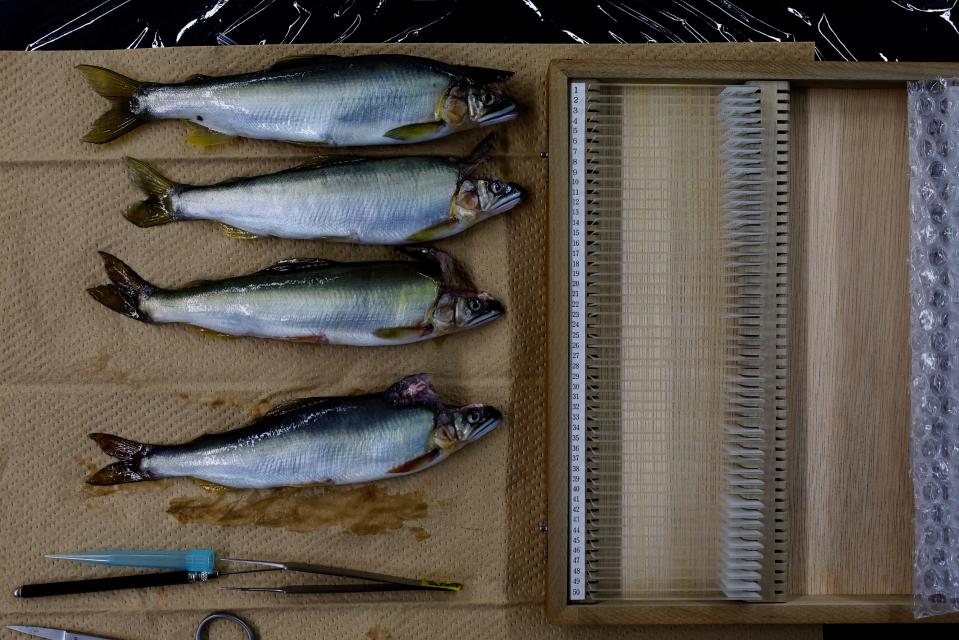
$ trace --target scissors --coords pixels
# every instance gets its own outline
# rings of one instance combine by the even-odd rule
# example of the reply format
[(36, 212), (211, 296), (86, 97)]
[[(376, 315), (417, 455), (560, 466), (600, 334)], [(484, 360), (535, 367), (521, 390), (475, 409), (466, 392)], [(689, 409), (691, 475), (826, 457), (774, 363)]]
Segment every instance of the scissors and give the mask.
[[(49, 640), (111, 640), (100, 636), (82, 634), (61, 629), (16, 625), (7, 625), (9, 629), (32, 636)], [(248, 623), (241, 618), (229, 613), (217, 612), (209, 615), (202, 619), (195, 630), (195, 640), (202, 640), (204, 630), (213, 620), (226, 620), (239, 625), (246, 635), (247, 640), (257, 640), (254, 632)]]

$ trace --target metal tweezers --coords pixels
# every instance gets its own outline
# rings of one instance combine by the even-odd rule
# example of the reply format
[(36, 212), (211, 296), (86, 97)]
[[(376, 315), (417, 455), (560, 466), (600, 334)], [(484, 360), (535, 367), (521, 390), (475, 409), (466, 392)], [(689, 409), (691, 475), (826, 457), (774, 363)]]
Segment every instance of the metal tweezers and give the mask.
[(267, 587), (220, 587), (225, 590), (255, 592), (272, 592), (290, 594), (347, 593), (416, 590), (451, 591), (461, 591), (462, 583), (414, 579), (327, 566), (296, 562), (281, 562), (228, 558), (221, 558), (221, 561), (266, 567), (237, 573), (284, 571), (361, 579), (369, 583), (312, 585), (291, 585)]

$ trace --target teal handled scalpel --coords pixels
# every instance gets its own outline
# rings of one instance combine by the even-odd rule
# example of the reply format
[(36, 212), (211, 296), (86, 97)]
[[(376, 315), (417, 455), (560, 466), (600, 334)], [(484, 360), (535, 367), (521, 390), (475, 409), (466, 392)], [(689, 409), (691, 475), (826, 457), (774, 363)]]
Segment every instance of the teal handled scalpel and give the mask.
[(51, 559), (67, 560), (106, 566), (169, 569), (212, 574), (215, 570), (215, 555), (213, 549), (161, 550), (146, 550), (109, 550), (85, 552), (51, 554), (44, 556)]

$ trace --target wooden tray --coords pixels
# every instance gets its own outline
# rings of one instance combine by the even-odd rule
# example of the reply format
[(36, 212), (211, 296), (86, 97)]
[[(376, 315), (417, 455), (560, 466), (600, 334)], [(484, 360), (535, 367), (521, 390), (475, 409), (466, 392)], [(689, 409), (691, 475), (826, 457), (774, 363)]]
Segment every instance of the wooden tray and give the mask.
[[(959, 65), (898, 63), (696, 63), (650, 64), (561, 60), (550, 66), (549, 422), (548, 449), (549, 514), (547, 612), (552, 621), (563, 623), (860, 623), (912, 621), (913, 498), (910, 474), (909, 431), (908, 171), (906, 80), (959, 76)], [(567, 601), (568, 257), (568, 84), (571, 79), (608, 79), (693, 83), (777, 79), (791, 82), (790, 191), (789, 518), (787, 602), (772, 604), (685, 601), (572, 604)], [(944, 616), (934, 620), (958, 620), (959, 616)]]

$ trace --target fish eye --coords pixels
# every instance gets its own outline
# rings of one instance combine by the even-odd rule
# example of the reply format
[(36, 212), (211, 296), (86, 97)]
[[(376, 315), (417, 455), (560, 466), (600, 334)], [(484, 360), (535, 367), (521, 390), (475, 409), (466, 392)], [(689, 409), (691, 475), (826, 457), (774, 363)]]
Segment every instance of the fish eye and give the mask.
[(467, 415), (467, 420), (470, 424), (474, 424), (478, 423), (481, 419), (481, 415), (479, 411), (475, 409), (470, 411)]
[(475, 312), (480, 310), (482, 308), (482, 304), (479, 299), (474, 297), (468, 300), (467, 305), (470, 310)]
[(492, 103), (494, 99), (493, 95), (489, 92), (483, 92), (480, 97), (481, 101), (484, 105), (488, 105)]
[(498, 195), (502, 189), (502, 184), (498, 181), (495, 180), (491, 181), (489, 186), (491, 191), (494, 195)]

